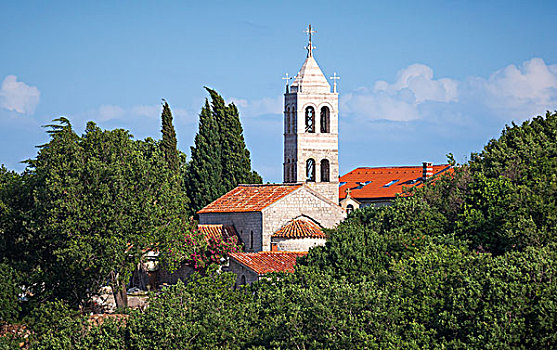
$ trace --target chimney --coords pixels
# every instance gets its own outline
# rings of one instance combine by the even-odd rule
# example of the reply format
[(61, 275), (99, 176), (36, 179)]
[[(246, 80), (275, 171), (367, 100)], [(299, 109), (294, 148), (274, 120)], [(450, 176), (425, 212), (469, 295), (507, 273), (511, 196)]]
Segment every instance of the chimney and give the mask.
[(431, 162), (423, 162), (423, 171), (422, 180), (425, 181), (433, 176), (433, 167)]

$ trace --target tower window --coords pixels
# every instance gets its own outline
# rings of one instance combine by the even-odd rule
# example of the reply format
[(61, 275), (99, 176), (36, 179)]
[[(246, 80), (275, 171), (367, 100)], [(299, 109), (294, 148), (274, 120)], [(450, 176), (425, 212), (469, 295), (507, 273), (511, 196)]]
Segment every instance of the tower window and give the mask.
[(320, 132), (323, 133), (329, 133), (330, 131), (330, 115), (329, 108), (325, 106), (321, 108), (320, 115)]
[(288, 107), (285, 112), (285, 132), (286, 134), (290, 133), (290, 126), (291, 120), (290, 122), (291, 117), (290, 112), (290, 107)]
[(306, 180), (309, 182), (315, 182), (315, 160), (310, 158), (310, 159), (307, 160), (306, 165)]
[(305, 115), (305, 119), (306, 123), (305, 127), (305, 131), (311, 133), (315, 133), (315, 112), (314, 107), (310, 106), (306, 108)]
[(321, 182), (329, 182), (330, 180), (330, 165), (328, 160), (327, 159), (323, 159), (321, 162)]
[(290, 159), (288, 159), (286, 164), (285, 171), (285, 182), (291, 182), (291, 176), (290, 178), (291, 173), (291, 169), (290, 171), (291, 166)]
[(348, 214), (349, 214), (354, 210), (354, 206), (352, 204), (348, 204), (346, 208), (347, 215)]

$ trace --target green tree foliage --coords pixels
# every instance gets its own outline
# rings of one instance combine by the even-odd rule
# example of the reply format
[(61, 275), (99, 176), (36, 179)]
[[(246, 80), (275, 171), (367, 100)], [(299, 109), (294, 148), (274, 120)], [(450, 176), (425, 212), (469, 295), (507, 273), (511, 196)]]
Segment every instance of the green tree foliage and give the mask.
[[(295, 273), (273, 276), (246, 289), (235, 290), (231, 288), (235, 277), (226, 274), (199, 278), (185, 286), (180, 283), (167, 289), (158, 296), (144, 313), (133, 312), (124, 330), (105, 332), (103, 341), (117, 344), (126, 349), (190, 349), (277, 348), (376, 349), (395, 348), (540, 349), (553, 348), (557, 343), (557, 337), (554, 331), (557, 314), (556, 286), (553, 282), (557, 276), (555, 245), (542, 248), (530, 247), (521, 252), (510, 252), (505, 256), (472, 253), (463, 248), (430, 244), (414, 255), (392, 262), (385, 278), (356, 281), (302, 268)], [(69, 324), (47, 338), (56, 339), (73, 336), (76, 331), (68, 332)], [(104, 332), (98, 330), (77, 339), (77, 345)]]
[(222, 171), (220, 139), (218, 133), (218, 125), (216, 120), (213, 116), (212, 109), (207, 99), (199, 117), (199, 130), (195, 137), (195, 145), (191, 147), (191, 159), (188, 165), (186, 175), (187, 192), (190, 199), (193, 211), (195, 212), (217, 198), (225, 192), (225, 188), (221, 179)]
[(195, 139), (195, 145), (191, 147), (191, 160), (188, 165), (186, 176), (188, 195), (192, 202), (192, 208), (197, 211), (241, 183), (261, 183), (262, 179), (256, 172), (251, 170), (250, 154), (246, 147), (243, 135), (243, 131), (236, 106), (232, 103), (227, 105), (222, 97), (214, 90), (206, 88), (211, 97), (211, 104), (207, 99), (199, 117), (199, 129)]
[[(208, 274), (185, 285), (179, 284), (161, 292), (144, 312), (133, 312), (126, 326), (109, 326), (92, 329), (76, 328), (72, 322), (52, 324), (47, 331), (40, 319), (29, 321), (30, 327), (48, 335), (45, 339), (34, 339), (30, 348), (49, 348), (41, 344), (63, 344), (78, 349), (103, 344), (122, 349), (162, 348), (167, 349), (222, 349), (239, 348), (262, 349), (407, 349), (551, 349), (557, 347), (557, 245), (555, 233), (555, 181), (557, 174), (555, 155), (557, 113), (548, 113), (545, 117), (507, 128), (499, 140), (494, 140), (468, 164), (460, 167), (450, 176), (442, 177), (395, 200), (391, 207), (358, 209), (334, 230), (330, 230), (328, 244), (311, 250), (305, 258), (299, 259), (295, 273), (274, 274), (248, 287), (233, 289), (234, 276)], [(81, 319), (72, 315), (75, 323)]]
[(180, 163), (178, 154), (176, 134), (175, 129), (173, 123), (173, 117), (169, 106), (167, 101), (163, 100), (163, 109), (161, 117), (162, 121), (162, 139), (160, 144), (169, 167), (171, 169), (178, 173)]
[(32, 230), (29, 225), (32, 220), (30, 213), (33, 201), (31, 186), (32, 180), (29, 174), (25, 173), (21, 175), (13, 171), (9, 171), (2, 165), (0, 168), (0, 256), (13, 267), (17, 266), (17, 270), (28, 271), (32, 269), (34, 265), (35, 257), (34, 250), (31, 244)]
[[(130, 337), (129, 349), (210, 349), (245, 348), (257, 330), (252, 327), (255, 314), (254, 304), (250, 302), (250, 296), (243, 293), (234, 292), (231, 288), (236, 276), (232, 274), (222, 274), (194, 278), (186, 287), (181, 282), (167, 289), (144, 313), (132, 318), (128, 326)], [(214, 317), (216, 311), (220, 316)]]
[(526, 121), (520, 126), (514, 124), (506, 127), (499, 139), (490, 141), (481, 154), (473, 156), (470, 166), (472, 181), (465, 199), (464, 208), (458, 221), (458, 233), (469, 240), (474, 248), (481, 249), (499, 254), (516, 249), (523, 249), (529, 246), (543, 246), (557, 239), (557, 112), (548, 113), (543, 117), (537, 117), (530, 121)]
[(11, 265), (4, 263), (0, 263), (0, 324), (7, 322), (12, 322), (18, 319), (19, 313), (21, 311), (21, 307), (18, 301), (18, 295), (22, 292), (19, 286), (21, 282), (17, 271), (13, 269)]
[(120, 129), (105, 132), (90, 121), (82, 138), (72, 130), (69, 121), (63, 119), (52, 129), (50, 142), (42, 146), (36, 159), (32, 161), (30, 171), (34, 179), (33, 193), (35, 200), (33, 212), (35, 223), (41, 223), (34, 233), (33, 241), (42, 242), (35, 253), (39, 256), (40, 279), (44, 288), (33, 291), (38, 295), (64, 299), (74, 306), (86, 302), (107, 280), (118, 291), (117, 300), (119, 305), (126, 305), (125, 285), (131, 273), (146, 250), (157, 249), (164, 251), (187, 248), (182, 244), (187, 210), (185, 197), (180, 189), (175, 186), (177, 175), (167, 165), (166, 160), (158, 144), (152, 140), (134, 141), (128, 132)]

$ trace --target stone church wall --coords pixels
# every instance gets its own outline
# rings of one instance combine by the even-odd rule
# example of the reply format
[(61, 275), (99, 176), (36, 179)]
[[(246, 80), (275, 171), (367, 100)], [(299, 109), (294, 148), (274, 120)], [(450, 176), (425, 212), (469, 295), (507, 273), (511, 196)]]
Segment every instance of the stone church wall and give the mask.
[(306, 216), (312, 219), (324, 228), (335, 228), (346, 216), (344, 209), (318, 196), (306, 188), (303, 188), (285, 197), (263, 210), (263, 231), (262, 250), (267, 251), (271, 250), (271, 235), (291, 220), (300, 216)]
[(205, 213), (199, 214), (199, 224), (216, 224), (233, 225), (244, 244), (244, 248), (246, 252), (258, 252), (261, 246), (262, 236), (262, 217), (261, 212), (240, 212), (238, 213), (233, 212), (229, 213)]

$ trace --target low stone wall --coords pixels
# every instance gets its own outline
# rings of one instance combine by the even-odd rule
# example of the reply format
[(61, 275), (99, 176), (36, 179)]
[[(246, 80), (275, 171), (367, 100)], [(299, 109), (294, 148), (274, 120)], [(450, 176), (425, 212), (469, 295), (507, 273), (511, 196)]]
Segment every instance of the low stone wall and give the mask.
[(326, 242), (326, 238), (278, 238), (274, 237), (270, 239), (274, 245), (275, 243), (278, 251), (289, 251), (306, 252), (310, 249), (316, 246), (324, 246)]

